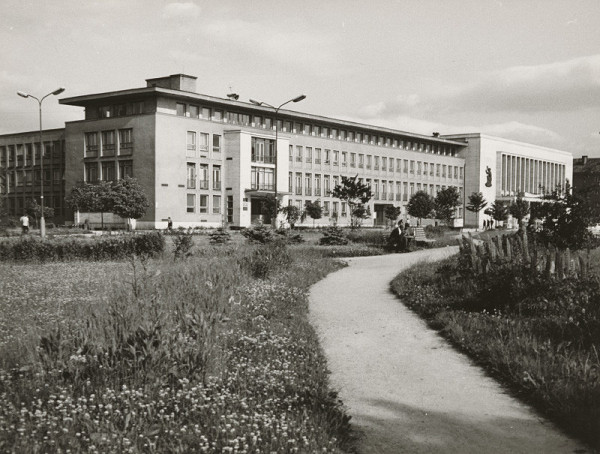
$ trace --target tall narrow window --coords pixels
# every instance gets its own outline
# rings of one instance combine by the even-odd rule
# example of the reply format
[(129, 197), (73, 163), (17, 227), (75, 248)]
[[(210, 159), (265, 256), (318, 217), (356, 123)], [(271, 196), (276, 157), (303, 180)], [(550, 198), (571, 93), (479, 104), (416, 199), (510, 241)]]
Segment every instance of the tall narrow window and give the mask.
[(123, 179), (127, 177), (132, 178), (133, 176), (133, 161), (129, 160), (125, 161), (119, 161), (119, 178)]
[(199, 138), (199, 142), (198, 146), (201, 153), (203, 152), (204, 153), (208, 152), (209, 140), (209, 134), (205, 133), (200, 133)]
[(209, 189), (209, 168), (208, 164), (200, 164), (199, 177), (199, 189), (203, 189), (205, 190)]
[(213, 150), (212, 148), (213, 153), (217, 153), (221, 152), (221, 135), (213, 134)]
[(98, 132), (89, 132), (85, 134), (85, 157), (98, 157)]
[(187, 131), (187, 152), (186, 156), (189, 157), (195, 157), (196, 155), (196, 132), (192, 131)]
[(176, 114), (179, 116), (185, 116), (186, 114), (186, 105), (183, 103), (176, 103)]
[(115, 156), (115, 134), (112, 130), (110, 131), (102, 131), (102, 156)]
[(133, 148), (133, 141), (132, 128), (126, 129), (119, 129), (119, 155), (131, 155)]
[(194, 213), (195, 211), (195, 198), (196, 198), (195, 194), (187, 194), (187, 213)]
[(195, 189), (196, 187), (196, 164), (194, 163), (187, 163), (187, 188), (190, 189)]
[(208, 211), (208, 195), (204, 194), (200, 194), (202, 195), (199, 195), (199, 213), (207, 213)]
[(219, 195), (214, 195), (213, 198), (213, 214), (220, 214), (221, 212), (221, 196)]
[(102, 180), (105, 181), (114, 181), (115, 179), (115, 164), (112, 160), (111, 162), (103, 162), (102, 165)]
[(221, 166), (214, 165), (213, 168), (213, 190), (221, 190)]

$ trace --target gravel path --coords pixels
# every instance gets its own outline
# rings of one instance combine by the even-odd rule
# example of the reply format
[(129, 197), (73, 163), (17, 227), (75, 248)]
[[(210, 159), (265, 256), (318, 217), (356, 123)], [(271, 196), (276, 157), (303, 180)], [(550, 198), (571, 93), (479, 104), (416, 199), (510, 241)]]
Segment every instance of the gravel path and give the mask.
[(465, 357), (451, 348), (443, 339), (403, 305), (390, 291), (390, 282), (401, 270), (419, 261), (442, 258), (458, 251), (456, 247), (411, 253), (348, 259), (349, 267), (332, 274), (312, 287), (310, 297), (310, 317), (320, 336), (332, 375), (332, 386), (340, 392), (340, 397), (347, 406), (355, 428), (363, 435), (360, 444), (360, 453), (545, 453), (587, 453), (585, 448), (562, 434), (526, 406), (505, 393), (499, 385)]

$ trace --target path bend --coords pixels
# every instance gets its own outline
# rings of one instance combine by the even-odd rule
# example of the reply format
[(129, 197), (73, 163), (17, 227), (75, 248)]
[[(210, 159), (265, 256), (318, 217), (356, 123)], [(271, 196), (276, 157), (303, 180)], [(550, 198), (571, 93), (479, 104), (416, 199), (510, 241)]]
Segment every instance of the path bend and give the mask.
[(534, 413), (529, 407), (506, 394), (498, 384), (464, 356), (450, 347), (448, 343), (403, 305), (390, 290), (390, 281), (403, 269), (422, 260), (437, 260), (457, 253), (456, 246), (410, 253), (347, 259), (349, 266), (332, 274), (312, 287), (310, 294), (310, 318), (320, 337), (331, 372), (331, 384), (347, 407), (355, 428), (362, 434), (358, 452), (387, 454), (412, 453), (491, 453), (534, 453), (555, 454), (588, 452), (585, 448), (561, 433), (550, 423)]

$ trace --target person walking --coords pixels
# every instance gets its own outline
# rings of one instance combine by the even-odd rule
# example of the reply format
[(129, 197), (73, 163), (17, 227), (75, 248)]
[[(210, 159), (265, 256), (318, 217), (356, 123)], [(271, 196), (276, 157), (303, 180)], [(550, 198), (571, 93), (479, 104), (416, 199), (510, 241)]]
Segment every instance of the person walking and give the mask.
[(167, 222), (167, 227), (169, 231), (171, 231), (173, 226), (173, 223), (171, 218), (169, 216)]
[(389, 238), (388, 243), (391, 248), (396, 252), (400, 252), (402, 246), (401, 241), (403, 236), (402, 225), (402, 221), (398, 221), (398, 223), (392, 231)]
[(21, 224), (22, 228), (22, 234), (27, 234), (29, 231), (29, 217), (26, 215), (28, 214), (23, 214), (23, 215), (20, 219)]

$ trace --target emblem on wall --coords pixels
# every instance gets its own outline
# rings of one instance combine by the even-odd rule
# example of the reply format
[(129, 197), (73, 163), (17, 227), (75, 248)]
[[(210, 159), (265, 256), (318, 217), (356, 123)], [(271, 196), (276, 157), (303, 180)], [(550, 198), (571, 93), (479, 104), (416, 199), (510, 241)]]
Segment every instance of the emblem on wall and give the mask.
[(492, 175), (491, 170), (489, 166), (487, 166), (486, 169), (486, 181), (485, 186), (487, 187), (491, 187), (492, 185)]

